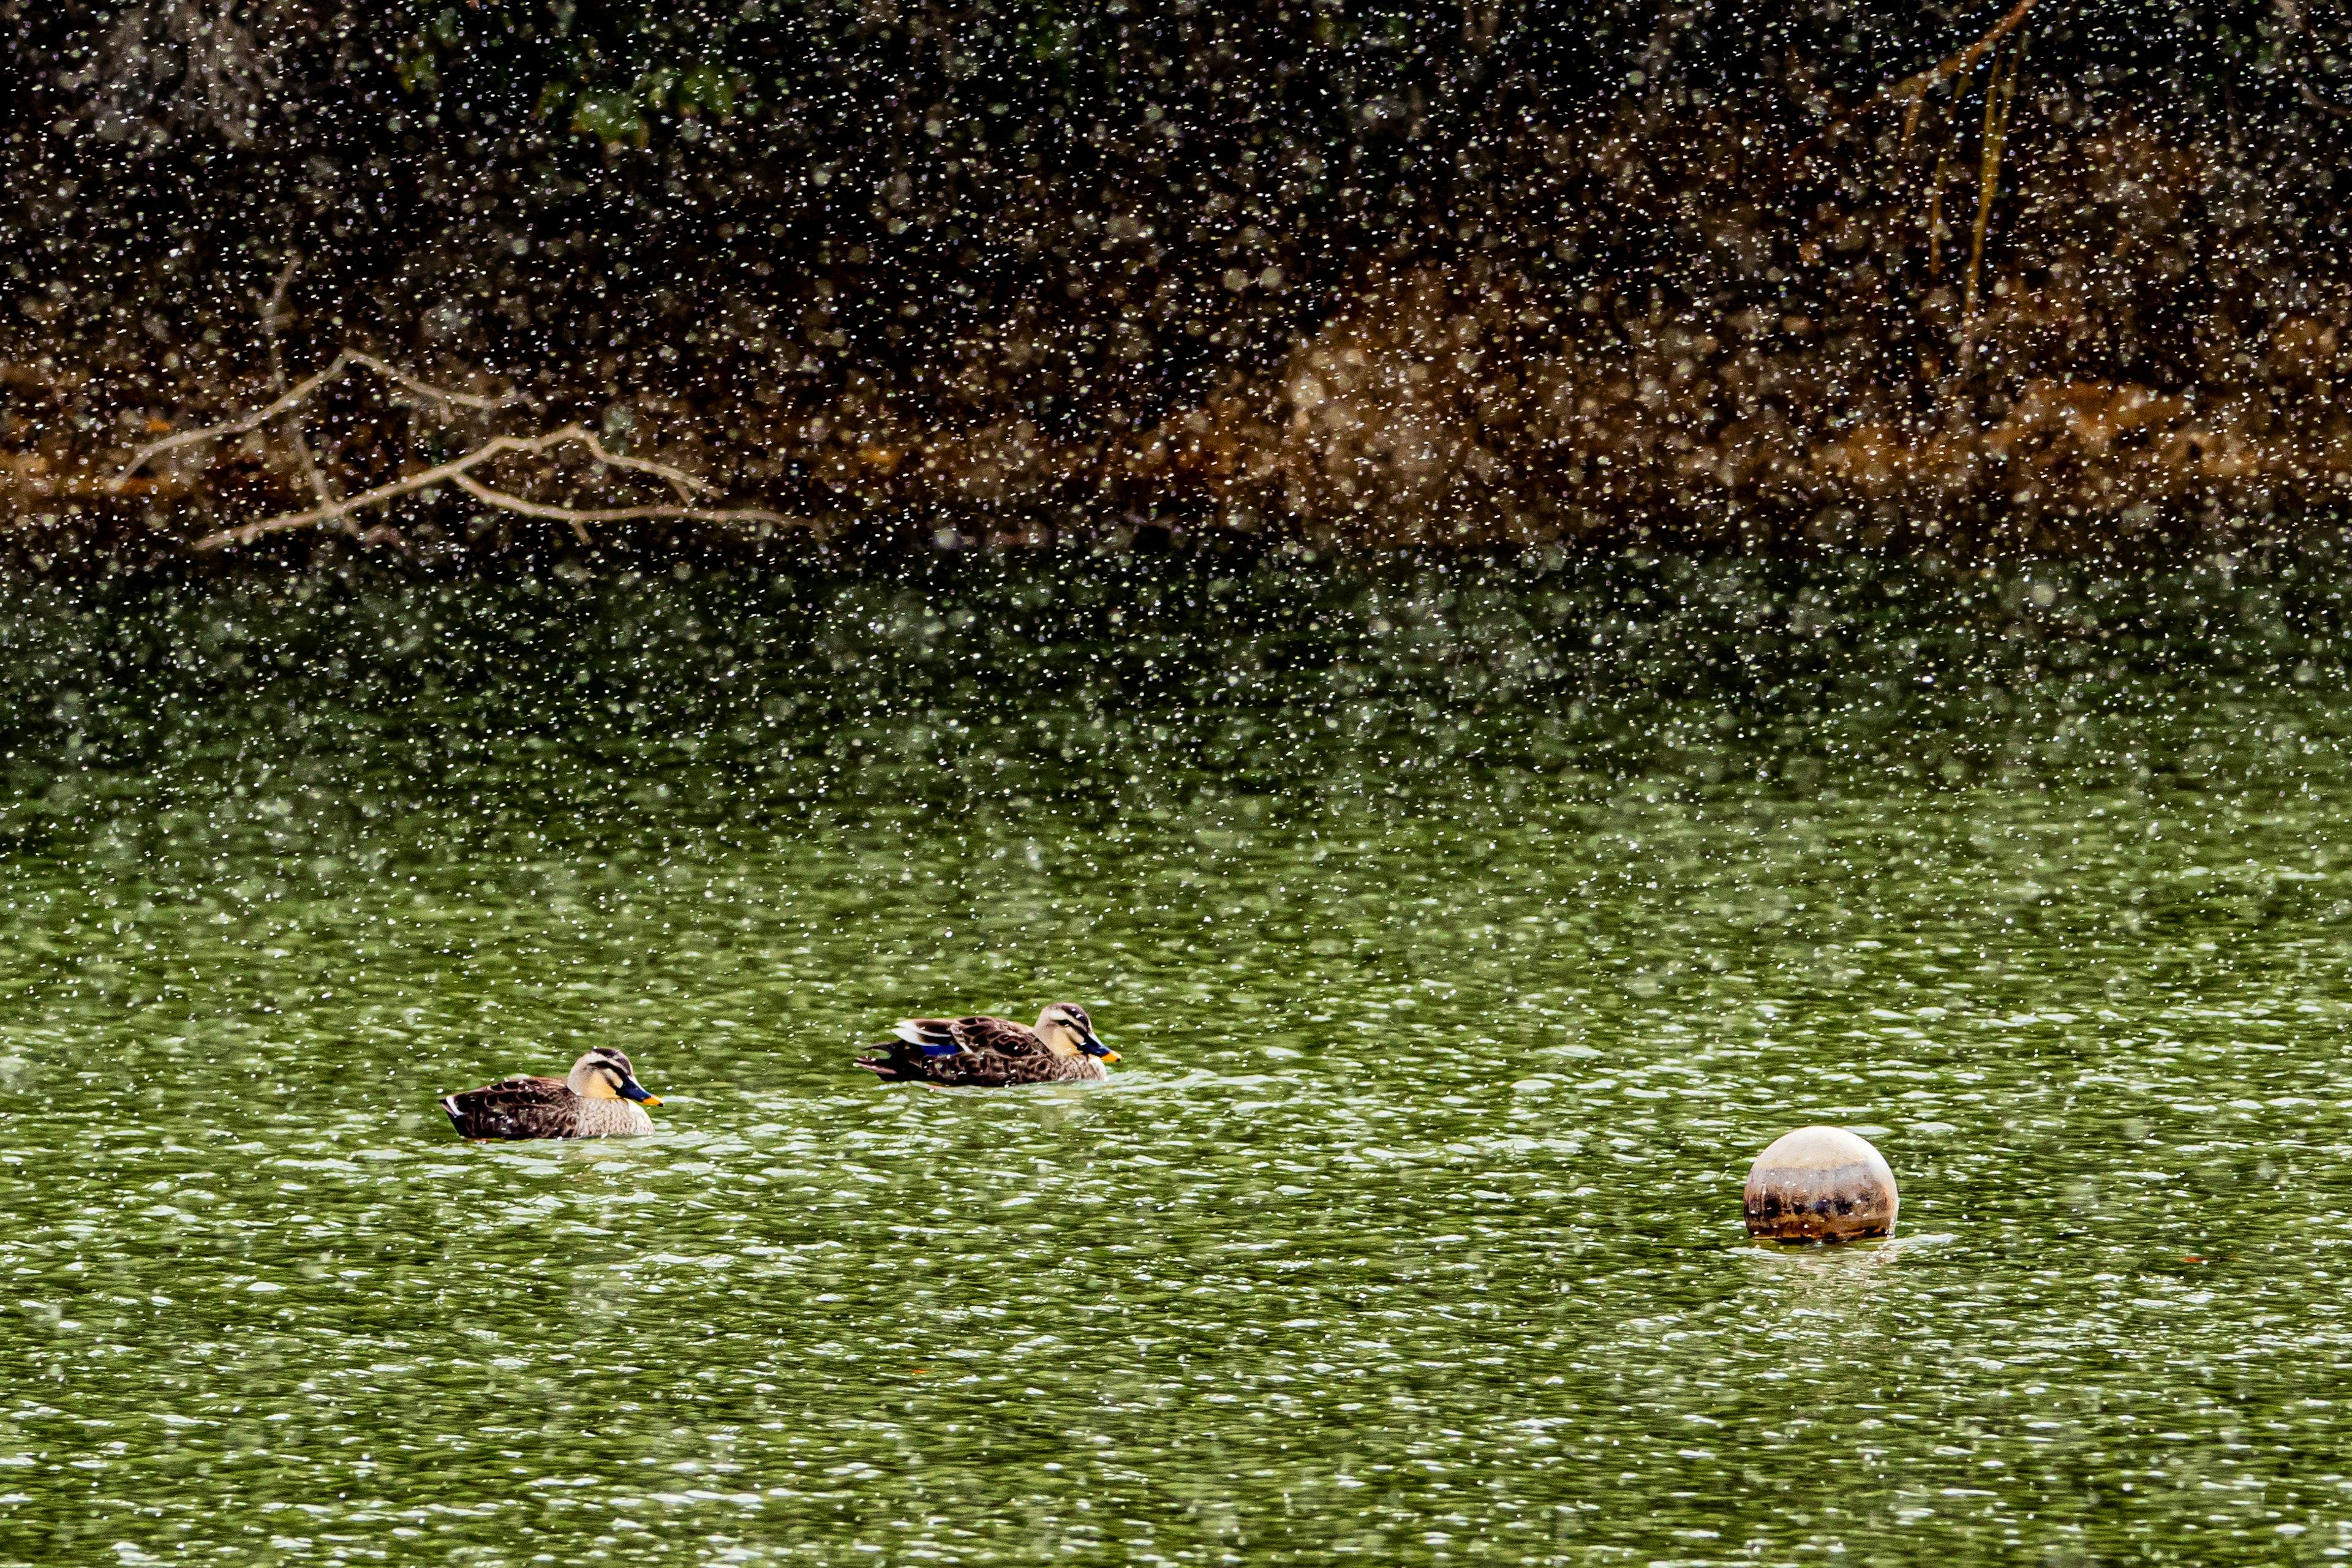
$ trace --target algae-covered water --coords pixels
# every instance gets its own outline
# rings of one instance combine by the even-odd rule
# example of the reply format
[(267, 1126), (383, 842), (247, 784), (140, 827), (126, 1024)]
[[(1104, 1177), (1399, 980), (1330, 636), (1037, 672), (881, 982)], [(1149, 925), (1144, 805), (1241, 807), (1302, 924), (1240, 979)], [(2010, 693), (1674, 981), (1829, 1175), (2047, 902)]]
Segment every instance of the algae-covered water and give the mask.
[[(236, 583), (0, 593), (0, 1558), (10, 1563), (1626, 1563), (2305, 1561), (2352, 1551), (2352, 1095), (2343, 1084), (2352, 982), (2351, 733), (2335, 562), (2289, 560), (2147, 576), (1649, 563), (1353, 574), (1298, 562), (941, 565), (887, 581), (668, 574), (625, 581)], [(1081, 1000), (1124, 1058), (1108, 1087), (983, 1094), (882, 1088), (847, 1060), (905, 1013), (1036, 1008)], [(1828, 1251), (1749, 1246), (1738, 1190), (1754, 1152), (1809, 1120), (1862, 1128), (1902, 1180), (1898, 1237)], [(591, 1042), (622, 1046), (665, 1102), (653, 1140), (468, 1146), (433, 1102), (504, 1071), (558, 1071)]]

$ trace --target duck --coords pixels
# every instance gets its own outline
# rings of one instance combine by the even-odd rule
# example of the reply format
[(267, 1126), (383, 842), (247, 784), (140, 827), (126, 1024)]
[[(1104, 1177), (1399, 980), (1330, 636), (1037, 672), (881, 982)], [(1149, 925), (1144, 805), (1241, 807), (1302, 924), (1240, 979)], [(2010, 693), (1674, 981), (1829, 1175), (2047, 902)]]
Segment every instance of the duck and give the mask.
[(884, 1054), (859, 1056), (856, 1064), (887, 1082), (916, 1081), (945, 1086), (1003, 1087), (1033, 1083), (1104, 1081), (1109, 1077), (1106, 1065), (1120, 1058), (1097, 1036), (1086, 1008), (1076, 1004), (1056, 1003), (1045, 1008), (1034, 1028), (1006, 1018), (981, 1016), (954, 1019), (923, 1018), (900, 1020), (894, 1028), (895, 1038), (866, 1048)]
[(439, 1101), (461, 1136), (476, 1140), (520, 1140), (646, 1135), (656, 1131), (643, 1106), (662, 1103), (637, 1080), (627, 1055), (613, 1047), (596, 1047), (578, 1058), (565, 1079), (528, 1076), (509, 1077), (481, 1088), (447, 1095)]

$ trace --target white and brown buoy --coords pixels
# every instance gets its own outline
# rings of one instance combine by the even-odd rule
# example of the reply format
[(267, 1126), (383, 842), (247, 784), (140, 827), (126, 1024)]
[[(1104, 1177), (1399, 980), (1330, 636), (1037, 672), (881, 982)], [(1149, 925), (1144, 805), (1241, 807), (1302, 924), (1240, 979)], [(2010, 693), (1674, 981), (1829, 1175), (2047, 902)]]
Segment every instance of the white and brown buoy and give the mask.
[(1894, 1229), (1899, 1199), (1891, 1168), (1876, 1149), (1859, 1135), (1840, 1128), (1815, 1125), (1798, 1129), (1775, 1141), (1758, 1157), (1748, 1176), (1744, 1193), (1746, 1225), (1752, 1237), (1790, 1241), (1836, 1241), (1887, 1235)]

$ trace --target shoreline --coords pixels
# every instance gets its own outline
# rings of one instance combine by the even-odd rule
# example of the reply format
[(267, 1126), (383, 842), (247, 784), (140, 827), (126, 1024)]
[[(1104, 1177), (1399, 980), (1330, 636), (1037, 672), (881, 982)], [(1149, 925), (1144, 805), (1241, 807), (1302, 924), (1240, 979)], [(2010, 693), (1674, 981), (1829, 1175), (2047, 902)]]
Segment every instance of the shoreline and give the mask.
[[(251, 375), (183, 393), (172, 409), (131, 401), (133, 382), (53, 367), (47, 398), (71, 417), (0, 423), (39, 442), (0, 450), (0, 548), (22, 565), (36, 556), (152, 562), (222, 546), (222, 531), (319, 508), (316, 497), (414, 491), (417, 474), (501, 444), (529, 459), (497, 457), (440, 486), (223, 552), (280, 563), (356, 551), (415, 556), (768, 549), (819, 553), (1068, 544), (1115, 549), (1211, 540), (1242, 550), (1285, 543), (1350, 554), (1538, 549), (1929, 553), (1969, 560), (2035, 553), (2130, 556), (2284, 537), (2336, 526), (2352, 491), (2352, 407), (2336, 392), (2352, 369), (2352, 324), (2298, 315), (2242, 339), (2241, 375), (2171, 387), (2037, 364), (2031, 349), (2042, 304), (2020, 288), (1983, 331), (1987, 357), (1975, 372), (1857, 384), (1809, 319), (1602, 320), (1594, 301), (1484, 269), (1425, 266), (1378, 279), (1273, 364), (1138, 428), (1084, 424), (1050, 431), (1024, 414), (943, 424), (875, 381), (796, 404), (656, 389), (592, 399), (469, 365), (383, 360), (386, 372), (436, 376), (475, 407), (433, 406), (382, 377), (350, 374), (265, 425), (245, 429), (273, 392)], [(115, 491), (132, 451), (210, 425), (229, 426), (219, 437), (164, 452)], [(20, 396), (34, 375), (19, 359), (0, 380)], [(665, 506), (720, 522), (652, 516)]]

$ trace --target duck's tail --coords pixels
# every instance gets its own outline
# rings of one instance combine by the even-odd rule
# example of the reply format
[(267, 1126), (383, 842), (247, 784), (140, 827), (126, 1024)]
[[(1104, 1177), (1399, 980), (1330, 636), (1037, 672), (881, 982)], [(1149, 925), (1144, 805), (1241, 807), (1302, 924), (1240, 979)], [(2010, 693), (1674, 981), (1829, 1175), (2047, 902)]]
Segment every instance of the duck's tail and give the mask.
[(478, 1100), (478, 1095), (454, 1093), (442, 1098), (439, 1103), (449, 1117), (456, 1130), (464, 1138), (478, 1140), (493, 1136), (492, 1132), (484, 1130), (478, 1104), (470, 1106), (463, 1102)]
[(878, 1043), (867, 1049), (880, 1054), (858, 1056), (855, 1066), (875, 1073), (882, 1081), (924, 1081), (929, 1076), (924, 1069), (924, 1057), (919, 1049), (898, 1041)]

